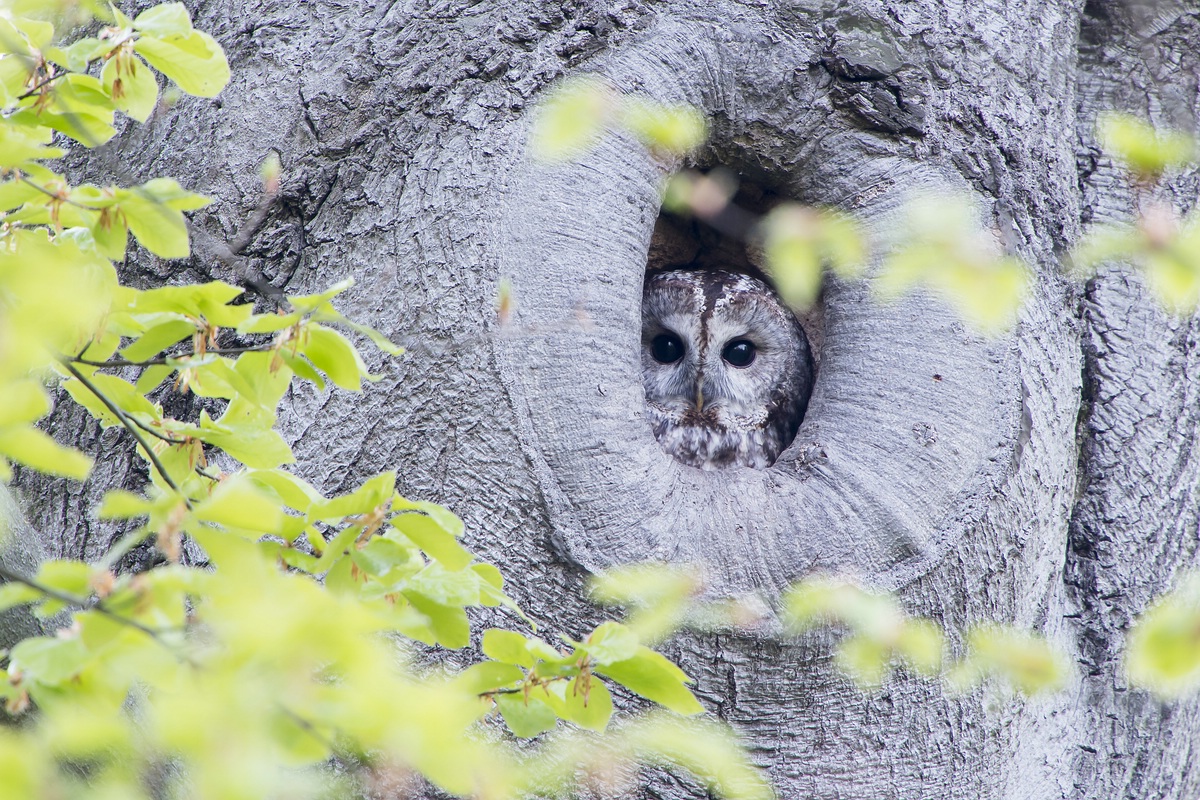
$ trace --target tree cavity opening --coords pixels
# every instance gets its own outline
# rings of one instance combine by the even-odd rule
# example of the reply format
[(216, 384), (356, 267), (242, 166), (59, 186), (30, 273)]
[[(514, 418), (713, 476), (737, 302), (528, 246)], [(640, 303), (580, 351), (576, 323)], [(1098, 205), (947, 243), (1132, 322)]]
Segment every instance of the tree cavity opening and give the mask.
[(800, 311), (787, 307), (775, 291), (764, 263), (757, 227), (767, 213), (786, 198), (721, 168), (704, 173), (688, 172), (680, 178), (687, 200), (672, 202), (673, 188), (657, 219), (649, 244), (643, 293), (640, 356), (648, 412), (656, 438), (665, 451), (684, 464), (705, 469), (739, 466), (762, 469), (770, 466), (791, 443), (802, 420), (815, 379), (823, 335), (821, 300)]

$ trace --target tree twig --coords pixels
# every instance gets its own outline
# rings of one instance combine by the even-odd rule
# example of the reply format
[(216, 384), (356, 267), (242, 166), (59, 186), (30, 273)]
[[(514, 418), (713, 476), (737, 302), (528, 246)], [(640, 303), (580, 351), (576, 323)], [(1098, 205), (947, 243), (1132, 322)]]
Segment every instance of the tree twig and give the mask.
[[(110, 359), (106, 361), (93, 361), (77, 356), (70, 359), (74, 363), (100, 368), (142, 367), (171, 365), (170, 362), (199, 355), (197, 352), (137, 361), (122, 359)], [(261, 345), (232, 348), (215, 348), (206, 350), (205, 354), (227, 355), (240, 354), (250, 352), (269, 352), (273, 347), (273, 342), (265, 342)]]
[(64, 358), (59, 362), (95, 396), (100, 400), (131, 434), (142, 448), (151, 463), (169, 487), (181, 495), (188, 508), (192, 507), (190, 499), (185, 496), (179, 487), (170, 476), (165, 467), (140, 433), (137, 425), (126, 413), (104, 394), (68, 360)]
[(57, 193), (47, 188), (42, 186), (24, 175), (19, 175), (18, 180), (61, 202), (86, 210), (101, 212), (103, 208), (91, 206), (62, 197)]
[(161, 642), (159, 632), (141, 623), (123, 616), (109, 609), (101, 602), (90, 603), (88, 599), (71, 595), (43, 585), (32, 579), (0, 565), (0, 578), (11, 583), (18, 583), (29, 587), (48, 597), (83, 610), (94, 610), (114, 620), (140, 631)]

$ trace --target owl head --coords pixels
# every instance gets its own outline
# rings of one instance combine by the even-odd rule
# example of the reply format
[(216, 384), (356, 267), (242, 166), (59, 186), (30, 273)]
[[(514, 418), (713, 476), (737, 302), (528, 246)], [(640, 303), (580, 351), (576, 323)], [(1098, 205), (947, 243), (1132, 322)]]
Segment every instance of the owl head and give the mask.
[(813, 369), (807, 337), (792, 313), (765, 282), (745, 274), (715, 270), (674, 270), (648, 274), (645, 285), (642, 309), (641, 363), (649, 414), (656, 438), (666, 451), (685, 464), (707, 469), (731, 466), (769, 467), (795, 435), (812, 389)]

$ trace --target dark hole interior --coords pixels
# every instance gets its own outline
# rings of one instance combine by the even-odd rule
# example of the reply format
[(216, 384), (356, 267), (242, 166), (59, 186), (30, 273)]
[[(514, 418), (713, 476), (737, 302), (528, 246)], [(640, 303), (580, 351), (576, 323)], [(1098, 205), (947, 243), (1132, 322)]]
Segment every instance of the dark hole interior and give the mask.
[[(773, 208), (788, 199), (741, 176), (736, 176), (738, 188), (727, 207), (713, 219), (705, 220), (693, 215), (676, 214), (664, 209), (660, 212), (651, 238), (647, 260), (647, 272), (678, 269), (710, 270), (715, 269), (747, 273), (772, 284), (762, 262), (761, 247), (755, 243), (754, 225)], [(809, 309), (792, 309), (807, 335), (815, 369), (820, 367), (823, 340), (823, 299), (819, 298)]]

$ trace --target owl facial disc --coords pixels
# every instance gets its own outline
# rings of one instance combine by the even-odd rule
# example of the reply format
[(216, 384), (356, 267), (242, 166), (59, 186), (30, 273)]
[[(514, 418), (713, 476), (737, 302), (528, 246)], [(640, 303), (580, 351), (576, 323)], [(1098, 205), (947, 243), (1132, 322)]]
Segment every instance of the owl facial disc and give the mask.
[(704, 469), (734, 466), (768, 468), (793, 438), (811, 393), (813, 370), (807, 337), (793, 314), (766, 283), (748, 275), (718, 270), (674, 270), (648, 274), (643, 294), (642, 366), (649, 416), (655, 436), (664, 449), (682, 463)]

